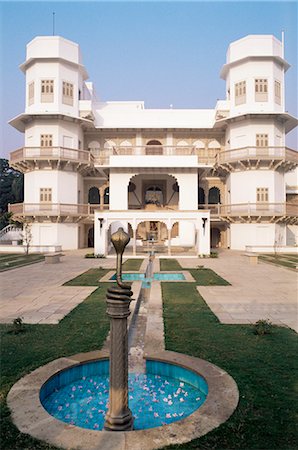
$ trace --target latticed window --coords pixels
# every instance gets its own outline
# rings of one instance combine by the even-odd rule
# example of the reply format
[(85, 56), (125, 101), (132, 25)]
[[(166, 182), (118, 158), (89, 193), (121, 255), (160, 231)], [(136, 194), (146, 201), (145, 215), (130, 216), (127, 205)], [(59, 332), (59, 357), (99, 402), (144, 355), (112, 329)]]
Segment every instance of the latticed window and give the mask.
[(260, 187), (256, 189), (256, 199), (257, 203), (261, 203), (268, 202), (269, 200), (269, 190), (268, 188)]
[(29, 83), (28, 88), (28, 104), (29, 106), (33, 104), (34, 102), (34, 82), (30, 82), (32, 83)]
[(235, 105), (237, 105), (242, 104), (246, 102), (246, 81), (240, 81), (242, 82), (235, 83)]
[(256, 147), (268, 147), (268, 134), (256, 134)]
[(280, 104), (281, 104), (281, 83), (279, 81), (275, 80), (275, 103)]
[(52, 188), (40, 188), (40, 203), (47, 203), (52, 202)]
[(43, 147), (52, 147), (53, 145), (53, 135), (49, 134), (42, 134), (40, 137), (40, 146)]
[(54, 100), (54, 80), (41, 80), (41, 102), (53, 102)]
[(267, 101), (268, 99), (268, 81), (269, 80), (265, 79), (257, 78), (259, 79), (255, 79), (255, 101)]
[(63, 82), (62, 85), (62, 102), (65, 104), (69, 105), (73, 105), (73, 84), (68, 82)]

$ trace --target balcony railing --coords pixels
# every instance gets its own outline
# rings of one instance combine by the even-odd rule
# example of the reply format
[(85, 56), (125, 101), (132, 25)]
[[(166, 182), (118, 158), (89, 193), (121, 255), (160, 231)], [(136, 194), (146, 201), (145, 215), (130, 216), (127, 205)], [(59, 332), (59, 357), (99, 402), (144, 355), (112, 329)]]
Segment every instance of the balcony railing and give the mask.
[(290, 161), (298, 164), (298, 153), (294, 150), (284, 147), (269, 147), (248, 147), (238, 148), (220, 152), (217, 153), (216, 158), (216, 162), (218, 165), (235, 161), (252, 160), (269, 160), (276, 159)]
[(137, 146), (117, 147), (113, 147), (109, 149), (104, 149), (99, 151), (99, 154), (94, 152), (93, 155), (95, 165), (97, 164), (104, 165), (108, 165), (110, 156), (184, 156), (197, 156), (198, 160), (198, 163), (210, 164), (214, 164), (216, 155), (219, 151), (219, 149), (203, 149), (192, 146), (175, 146), (153, 145), (147, 146)]
[(76, 216), (82, 215), (86, 216), (93, 215), (95, 210), (104, 210), (109, 209), (109, 205), (105, 204), (104, 205), (98, 204), (75, 204), (53, 203), (18, 203), (14, 204), (9, 204), (9, 212), (14, 214), (23, 216), (30, 215), (34, 216), (38, 215), (45, 216), (65, 216), (63, 215)]
[(15, 163), (26, 160), (61, 160), (79, 162), (83, 162), (88, 163), (93, 162), (93, 156), (89, 151), (69, 148), (61, 147), (24, 147), (10, 153), (10, 162)]
[(287, 203), (276, 203), (260, 202), (258, 203), (249, 203), (227, 204), (202, 204), (198, 205), (198, 209), (210, 209), (211, 215), (222, 216), (280, 216), (284, 215), (291, 216), (298, 216), (298, 206), (293, 204)]
[[(211, 215), (220, 217), (231, 216), (284, 216), (298, 216), (298, 205), (287, 203), (265, 203), (249, 203), (227, 204), (203, 204), (198, 205), (198, 209), (210, 209)], [(95, 210), (108, 210), (110, 205), (104, 204), (75, 204), (53, 203), (17, 203), (9, 205), (9, 212), (21, 216), (34, 216), (38, 215), (43, 216), (63, 216), (67, 215), (72, 216), (88, 216), (93, 215)], [(160, 209), (152, 210), (153, 211), (160, 211)], [(170, 207), (164, 209), (172, 210)], [(131, 208), (137, 210), (141, 210), (138, 208)], [(179, 211), (179, 209), (173, 209), (174, 210)]]

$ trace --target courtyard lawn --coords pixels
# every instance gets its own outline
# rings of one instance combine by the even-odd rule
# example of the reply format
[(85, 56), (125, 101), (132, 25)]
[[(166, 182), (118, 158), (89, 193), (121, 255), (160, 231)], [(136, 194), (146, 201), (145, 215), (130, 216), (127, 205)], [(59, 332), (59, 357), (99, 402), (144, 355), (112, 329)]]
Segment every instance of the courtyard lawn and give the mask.
[[(68, 286), (99, 286), (100, 284), (99, 280), (109, 271), (114, 269), (92, 268), (73, 279), (68, 281), (63, 285)], [(138, 271), (144, 259), (129, 259), (123, 263), (122, 270), (127, 271), (131, 270), (134, 271)]]
[(196, 284), (204, 286), (213, 285), (230, 285), (230, 283), (222, 278), (218, 275), (212, 270), (207, 268), (191, 269), (186, 269), (182, 268), (178, 261), (175, 259), (160, 259), (160, 271), (175, 271), (188, 270), (196, 281)]
[(19, 267), (32, 264), (38, 262), (45, 260), (44, 255), (38, 254), (31, 254), (27, 255), (25, 254), (9, 254), (5, 253), (7, 254), (0, 254), (0, 272)]
[(277, 266), (295, 269), (298, 267), (298, 255), (292, 254), (261, 254), (260, 256), (259, 254), (259, 259), (264, 262), (269, 262), (267, 263), (273, 264)]
[(108, 333), (109, 323), (106, 314), (105, 289), (97, 289), (82, 303), (57, 325), (25, 325), (26, 331), (18, 334), (10, 333), (11, 325), (0, 325), (1, 337), (1, 358), (2, 362), (1, 373), (1, 426), (1, 439), (0, 448), (5, 450), (44, 449), (52, 449), (57, 448), (36, 440), (27, 435), (19, 433), (16, 427), (12, 424), (9, 411), (5, 401), (6, 396), (11, 386), (21, 377), (40, 366), (59, 357), (100, 349)]
[(137, 259), (131, 258), (133, 259), (128, 259), (123, 263), (122, 270), (125, 271), (139, 271), (143, 261), (143, 259)]
[(293, 450), (298, 448), (296, 415), (298, 399), (296, 391), (298, 362), (297, 357), (297, 334), (292, 330), (281, 327), (273, 327), (273, 334), (262, 336), (254, 334), (252, 325), (227, 325), (221, 324), (198, 293), (194, 284), (186, 283), (162, 283), (165, 329), (166, 349), (188, 354), (205, 359), (223, 368), (236, 380), (240, 393), (239, 406), (228, 421), (206, 435), (187, 444), (170, 446), (166, 449), (239, 449), (243, 450), (260, 449)]
[(181, 271), (182, 269), (181, 265), (179, 263), (176, 259), (167, 259), (160, 258), (160, 270), (163, 271)]

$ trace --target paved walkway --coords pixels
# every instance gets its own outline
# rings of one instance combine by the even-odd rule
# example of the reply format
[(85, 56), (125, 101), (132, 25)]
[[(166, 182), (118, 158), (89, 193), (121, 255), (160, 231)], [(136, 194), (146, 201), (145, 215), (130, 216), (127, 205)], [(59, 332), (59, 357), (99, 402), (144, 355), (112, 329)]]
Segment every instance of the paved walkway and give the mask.
[(218, 274), (231, 283), (231, 286), (198, 286), (198, 290), (211, 309), (222, 323), (231, 324), (237, 324), (254, 323), (261, 319), (268, 319), (274, 324), (287, 326), (298, 332), (298, 275), (293, 271), (264, 263), (253, 265), (249, 263), (249, 258), (243, 255), (243, 252), (229, 251), (222, 251), (217, 259), (178, 259), (182, 267), (189, 268), (201, 265), (212, 269)]
[[(197, 287), (200, 293), (221, 322), (233, 324), (238, 323), (254, 323), (260, 319), (268, 319), (279, 325), (285, 325), (294, 329), (298, 332), (298, 289), (298, 278), (295, 272), (263, 263), (254, 266), (250, 264), (248, 257), (243, 256), (243, 252), (227, 251), (222, 251), (218, 259), (177, 258), (183, 267), (188, 268), (203, 265), (210, 268), (230, 282), (232, 286), (221, 286)], [(93, 287), (61, 286), (66, 282), (92, 267), (103, 267), (112, 270), (115, 266), (115, 259), (84, 259), (85, 250), (66, 252), (60, 264), (47, 264), (43, 262), (0, 273), (1, 296), (0, 301), (0, 322), (7, 323), (18, 317), (22, 317), (25, 323), (57, 323), (96, 289)]]
[(65, 256), (61, 258), (62, 263), (56, 264), (46, 264), (42, 262), (31, 265), (10, 270), (0, 274), (0, 284), (1, 288), (0, 305), (0, 323), (9, 323), (17, 317), (21, 317), (25, 323), (56, 324), (67, 314), (96, 289), (97, 287), (63, 286), (63, 284), (90, 268), (98, 267), (111, 268), (115, 267), (115, 259), (84, 259), (86, 249), (69, 252), (62, 252)]

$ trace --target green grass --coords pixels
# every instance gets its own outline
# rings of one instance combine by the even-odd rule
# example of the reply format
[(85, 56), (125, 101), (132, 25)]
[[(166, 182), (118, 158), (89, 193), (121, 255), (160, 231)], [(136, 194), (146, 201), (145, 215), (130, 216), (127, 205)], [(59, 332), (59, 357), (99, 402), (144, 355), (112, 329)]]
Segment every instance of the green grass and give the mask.
[(179, 263), (176, 259), (160, 259), (160, 271), (175, 271), (188, 270), (192, 275), (195, 280), (197, 285), (207, 286), (210, 285), (230, 285), (230, 283), (219, 276), (213, 270), (201, 268), (202, 269), (183, 269)]
[(9, 333), (11, 325), (0, 325), (2, 354), (1, 377), (1, 439), (0, 448), (8, 450), (41, 449), (54, 449), (55, 447), (50, 446), (45, 443), (41, 443), (25, 434), (21, 434), (11, 422), (9, 410), (6, 405), (5, 398), (11, 386), (20, 378), (29, 372), (42, 365), (59, 357), (71, 355), (80, 352), (85, 352), (100, 349), (107, 335), (109, 326), (106, 314), (105, 290), (99, 287), (82, 303), (68, 315), (57, 325), (25, 325), (26, 332), (15, 334)]
[(284, 450), (293, 450), (298, 448), (297, 435), (297, 389), (297, 336), (294, 331), (280, 327), (273, 327), (272, 335), (258, 336), (253, 333), (253, 326), (245, 325), (221, 325), (198, 293), (194, 284), (186, 283), (162, 283), (164, 307), (166, 349), (188, 354), (205, 359), (221, 367), (234, 377), (240, 392), (240, 402), (232, 417), (218, 428), (204, 436), (187, 444), (170, 446), (166, 449), (214, 449), (269, 450), (273, 449)]
[(263, 255), (259, 255), (259, 259), (265, 262), (268, 262), (277, 266), (287, 267), (290, 268), (295, 269), (298, 264), (298, 257), (297, 255), (287, 254), (276, 254), (278, 255), (270, 254), (261, 254)]
[[(63, 285), (68, 286), (99, 286), (100, 284), (99, 280), (111, 269), (93, 268), (85, 272), (73, 279), (68, 281)], [(122, 270), (126, 271), (133, 270), (138, 271), (142, 263), (143, 259), (129, 259), (122, 265)]]
[(73, 279), (68, 281), (69, 282), (64, 283), (64, 286), (99, 286), (100, 284), (99, 280), (110, 270), (105, 269), (93, 268), (94, 269), (90, 269)]
[(0, 272), (15, 268), (21, 266), (32, 264), (44, 260), (44, 255), (38, 254), (28, 254), (30, 255), (22, 254), (1, 254), (0, 257)]
[(142, 263), (143, 261), (143, 259), (128, 259), (123, 263), (122, 268), (123, 271), (139, 271)]
[(191, 274), (196, 281), (197, 286), (198, 285), (205, 286), (221, 285), (223, 286), (230, 285), (230, 283), (221, 277), (212, 270), (212, 269), (203, 268), (201, 269), (187, 269)]
[(163, 271), (171, 271), (182, 270), (182, 268), (178, 261), (175, 259), (165, 259), (161, 258), (160, 261), (160, 270)]

